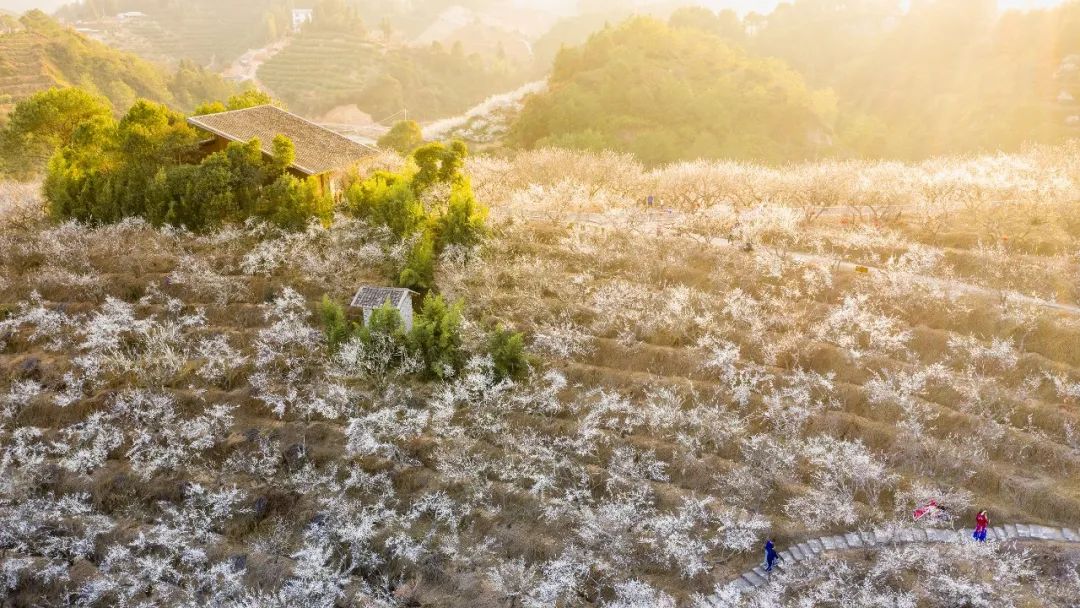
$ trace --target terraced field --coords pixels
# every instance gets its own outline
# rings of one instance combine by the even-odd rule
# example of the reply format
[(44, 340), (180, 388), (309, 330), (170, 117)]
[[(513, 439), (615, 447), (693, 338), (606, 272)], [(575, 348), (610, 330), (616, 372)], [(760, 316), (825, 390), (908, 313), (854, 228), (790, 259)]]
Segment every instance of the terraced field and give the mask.
[[(1021, 320), (997, 308), (994, 301), (963, 297), (946, 299), (911, 284), (902, 287), (912, 291), (901, 297), (887, 277), (868, 278), (853, 272), (833, 275), (833, 288), (812, 296), (799, 292), (797, 276), (807, 264), (781, 261), (782, 276), (757, 274), (772, 269), (762, 257), (726, 249), (711, 250), (670, 237), (645, 238), (611, 230), (608, 235), (562, 230), (546, 234), (534, 223), (520, 229), (521, 238), (495, 256), (501, 266), (479, 274), (492, 283), (473, 287), (492, 299), (489, 308), (502, 318), (544, 329), (544, 321), (567, 317), (608, 331), (588, 333), (595, 348), (592, 355), (567, 363), (567, 374), (585, 386), (606, 385), (641, 395), (656, 387), (706, 390), (723, 386), (702, 362), (706, 355), (697, 346), (709, 331), (724, 327), (746, 364), (778, 381), (799, 370), (831, 378), (836, 403), (805, 419), (808, 427), (859, 442), (890, 456), (890, 465), (908, 480), (925, 480), (971, 491), (974, 504), (993, 504), (1000, 516), (1011, 520), (1074, 524), (1080, 498), (1076, 427), (1080, 416), (1045, 379), (1057, 376), (1075, 378), (1080, 364), (1080, 319), (1065, 313), (1029, 310), (1030, 318)], [(841, 347), (806, 330), (850, 296), (888, 299), (880, 305), (911, 334), (902, 349), (853, 358)], [(938, 364), (945, 366), (942, 380), (916, 399), (928, 423), (923, 441), (913, 444), (903, 432), (903, 413), (896, 403), (872, 401), (867, 385), (881, 374), (916, 373)], [(673, 313), (661, 297), (650, 296), (648, 285), (666, 285), (664, 292), (701, 305), (678, 313), (696, 321), (708, 319), (697, 331), (675, 330), (663, 319), (605, 321), (615, 311), (600, 309), (583, 294), (615, 290), (631, 304), (653, 303), (659, 317)], [(975, 336), (977, 344), (988, 345), (996, 339), (1013, 342), (1007, 370), (995, 370), (991, 364), (972, 371), (949, 341)], [(760, 317), (727, 325), (731, 301), (722, 296), (737, 291), (758, 301)], [(795, 534), (805, 533), (797, 519), (781, 524)], [(985, 386), (964, 386), (968, 373), (978, 376)], [(595, 255), (604, 250), (609, 263), (597, 268)], [(859, 507), (868, 514), (881, 506), (875, 501)], [(535, 268), (528, 282), (519, 278), (527, 267)], [(800, 297), (782, 300), (787, 289)], [(542, 260), (543, 279), (538, 277), (537, 260)], [(571, 242), (582, 250), (565, 249)], [(798, 488), (785, 488), (780, 496)]]
[[(963, 276), (988, 291), (943, 289), (912, 274), (947, 272), (929, 265), (873, 274), (797, 252), (796, 245), (833, 243), (856, 230), (868, 256), (915, 226), (840, 224), (846, 218), (766, 222), (763, 217), (802, 217), (779, 205), (742, 209), (737, 231), (687, 213), (665, 228), (624, 222), (579, 227), (558, 211), (577, 199), (617, 218), (667, 175), (641, 173), (624, 159), (552, 152), (470, 162), (475, 189), (493, 208), (491, 235), (477, 251), (445, 251), (435, 278), (441, 295), (465, 302), (461, 340), (469, 362), (443, 380), (417, 376), (393, 352), (358, 346), (332, 354), (318, 325), (322, 296), (345, 302), (359, 285), (390, 282), (409, 248), (391, 235), (344, 216), (294, 235), (251, 225), (199, 236), (133, 222), (101, 227), (49, 224), (25, 209), (0, 233), (0, 447), (8, 473), (0, 487), (0, 523), (30, 520), (0, 544), (22, 560), (9, 567), (12, 601), (52, 605), (75, 593), (87, 605), (111, 605), (135, 597), (165, 606), (210, 597), (224, 605), (282, 605), (477, 606), (777, 606), (811, 594), (832, 605), (940, 605), (957, 596), (982, 598), (984, 605), (1067, 605), (1080, 591), (1080, 558), (1049, 546), (1026, 555), (1008, 543), (921, 543), (880, 549), (854, 545), (881, 529), (912, 539), (911, 510), (933, 499), (949, 508), (959, 529), (986, 507), (995, 526), (1021, 535), (1080, 527), (1080, 317), (1067, 310), (991, 296), (1009, 277)], [(792, 565), (748, 596), (724, 588), (757, 565), (766, 534), (784, 551), (808, 539), (844, 536), (845, 551)], [(483, 344), (499, 325), (524, 332), (532, 370), (517, 380), (497, 377)], [(1018, 245), (1004, 253), (1051, 265), (1059, 254)], [(1076, 250), (1067, 221), (1054, 219), (1058, 244)], [(717, 242), (733, 230), (745, 237), (754, 224), (751, 248)], [(892, 256), (924, 252), (932, 235), (924, 235)], [(56, 526), (53, 513), (70, 513), (88, 524)], [(956, 233), (968, 229), (959, 211), (944, 218)], [(64, 574), (44, 581), (29, 565)], [(569, 176), (586, 194), (556, 186)]]
[(29, 32), (17, 32), (0, 36), (0, 96), (6, 96), (15, 103), (37, 92), (60, 84), (49, 68), (44, 46), (46, 42), (46, 37)]
[(98, 30), (109, 44), (125, 51), (139, 54), (152, 60), (173, 63), (183, 60), (193, 60), (201, 65), (222, 68), (250, 49), (265, 46), (273, 36), (283, 36), (291, 25), (291, 14), (280, 5), (269, 0), (236, 0), (228, 2), (214, 2), (206, 0), (192, 0), (181, 3), (128, 3), (124, 10), (143, 12), (145, 17), (121, 19), (110, 17), (100, 20), (73, 14), (65, 15), (69, 20), (78, 22), (79, 27)]
[(343, 103), (355, 101), (380, 72), (377, 61), (380, 51), (376, 45), (368, 41), (365, 35), (354, 33), (309, 33), (296, 38), (290, 46), (259, 68), (258, 76), (269, 88), (285, 98), (291, 106), (298, 109), (311, 108), (327, 109)]
[(153, 19), (133, 19), (130, 29), (133, 34), (151, 42), (152, 53), (172, 60), (191, 59), (208, 66), (224, 66), (249, 49), (261, 46), (267, 41), (258, 27), (252, 27), (252, 21), (258, 22), (264, 15), (244, 10), (237, 10), (237, 3), (218, 4), (214, 10), (159, 14)]
[[(880, 274), (873, 276), (729, 249), (712, 249), (671, 237), (649, 237), (611, 227), (603, 235), (590, 228), (547, 230), (532, 222), (513, 229), (509, 244), (492, 257), (500, 262), (477, 270), (484, 283), (461, 289), (487, 313), (542, 336), (576, 325), (585, 333), (575, 336), (592, 348), (560, 366), (572, 386), (627, 394), (633, 403), (647, 404), (666, 394), (681, 402), (732, 402), (742, 389), (754, 393), (737, 410), (747, 424), (741, 446), (721, 447), (670, 471), (670, 478), (656, 493), (665, 497), (705, 495), (767, 513), (780, 548), (818, 533), (843, 534), (851, 525), (829, 520), (831, 510), (853, 509), (852, 521), (865, 526), (910, 520), (910, 508), (930, 498), (959, 495), (960, 517), (973, 517), (968, 508), (991, 508), (997, 521), (1076, 527), (1080, 510), (1080, 416), (1072, 389), (1080, 371), (1080, 317), (1047, 309), (1003, 310), (995, 299), (943, 294)], [(891, 481), (867, 494), (856, 490), (849, 505), (819, 496), (804, 504), (798, 497), (811, 495), (823, 479), (800, 463), (795, 432), (806, 440), (826, 436), (859, 443), (881, 457)], [(853, 357), (850, 350), (818, 333), (852, 299), (887, 315), (910, 336), (898, 350)], [(623, 436), (630, 445), (670, 462), (686, 447), (646, 431)], [(721, 558), (712, 575), (726, 582), (760, 561), (759, 554)], [(706, 347), (718, 333), (739, 359), (734, 369), (720, 373), (709, 361), (719, 355)], [(831, 276), (831, 286), (816, 292), (803, 283), (806, 276)], [(790, 387), (808, 374), (829, 380), (816, 387)], [(764, 384), (790, 388), (774, 398), (756, 393)], [(1008, 343), (1004, 364), (985, 352)], [(972, 361), (966, 347), (981, 351), (983, 360)], [(874, 325), (869, 316), (855, 325)]]
[(489, 57), (469, 56), (439, 47), (421, 47), (386, 48), (360, 33), (308, 29), (297, 35), (288, 47), (261, 66), (258, 72), (258, 79), (294, 109), (307, 114), (320, 114), (338, 106), (354, 104), (377, 120), (399, 115), (406, 108), (409, 116), (421, 120), (446, 117), (460, 113), (491, 95), (521, 85), (520, 76), (507, 64), (498, 62)]
[(181, 66), (184, 78), (178, 78), (161, 67), (132, 54), (123, 52), (91, 39), (37, 12), (23, 16), (16, 30), (0, 35), (0, 103), (10, 106), (36, 93), (52, 87), (78, 86), (107, 98), (118, 111), (125, 110), (139, 97), (189, 110), (200, 103), (229, 94), (235, 89), (215, 75), (190, 65)]

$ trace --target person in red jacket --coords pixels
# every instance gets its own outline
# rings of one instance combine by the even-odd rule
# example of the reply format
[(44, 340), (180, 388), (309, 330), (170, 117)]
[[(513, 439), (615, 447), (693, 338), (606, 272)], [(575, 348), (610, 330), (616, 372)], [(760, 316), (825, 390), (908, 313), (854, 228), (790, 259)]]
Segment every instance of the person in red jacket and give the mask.
[(985, 542), (987, 534), (987, 530), (989, 523), (988, 515), (986, 510), (981, 510), (976, 517), (976, 525), (973, 536), (974, 539), (980, 542)]

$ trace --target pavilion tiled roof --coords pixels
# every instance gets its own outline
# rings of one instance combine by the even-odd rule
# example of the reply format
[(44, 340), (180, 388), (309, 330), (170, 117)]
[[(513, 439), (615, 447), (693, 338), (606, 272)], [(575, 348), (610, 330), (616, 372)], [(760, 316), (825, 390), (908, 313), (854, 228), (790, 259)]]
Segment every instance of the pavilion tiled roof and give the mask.
[(375, 149), (357, 142), (286, 111), (271, 105), (263, 105), (244, 109), (191, 117), (187, 120), (191, 125), (229, 140), (244, 143), (258, 137), (263, 153), (272, 154), (273, 139), (279, 134), (287, 136), (293, 143), (295, 150), (295, 159), (291, 167), (310, 176), (346, 168), (361, 159), (375, 153)]
[(408, 289), (398, 288), (374, 287), (366, 286), (360, 288), (354, 297), (351, 303), (351, 307), (360, 308), (367, 310), (378, 308), (388, 302), (395, 307), (400, 307), (405, 299), (410, 297), (414, 292)]

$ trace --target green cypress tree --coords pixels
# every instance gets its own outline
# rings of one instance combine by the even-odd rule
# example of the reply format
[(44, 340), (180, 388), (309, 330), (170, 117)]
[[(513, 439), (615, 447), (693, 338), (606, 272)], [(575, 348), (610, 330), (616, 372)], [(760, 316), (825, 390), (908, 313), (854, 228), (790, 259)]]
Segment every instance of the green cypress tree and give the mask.
[(461, 330), (463, 305), (460, 301), (449, 306), (441, 296), (429, 294), (425, 297), (421, 310), (414, 319), (414, 325), (409, 337), (411, 345), (423, 358), (429, 376), (442, 379), (452, 377), (462, 366), (465, 355), (462, 345)]
[(434, 277), (436, 258), (434, 241), (430, 233), (424, 232), (415, 243), (407, 258), (405, 266), (399, 275), (398, 286), (420, 290), (428, 290), (434, 286)]
[(324, 294), (320, 308), (320, 314), (324, 332), (329, 350), (334, 353), (349, 339), (351, 332), (343, 307), (328, 296)]
[(468, 179), (462, 178), (453, 184), (445, 213), (434, 221), (434, 230), (436, 235), (436, 249), (441, 252), (447, 245), (457, 245), (470, 247), (480, 243), (486, 234), (485, 222), (489, 210), (477, 202)]
[(411, 120), (404, 120), (398, 122), (384, 135), (377, 142), (378, 147), (396, 151), (403, 155), (408, 155), (424, 144), (423, 135), (419, 124)]
[(493, 361), (495, 374), (498, 379), (520, 379), (528, 369), (528, 359), (525, 352), (524, 338), (522, 334), (508, 330), (500, 326), (488, 337), (487, 350)]
[(370, 317), (358, 333), (361, 339), (370, 344), (380, 336), (386, 336), (396, 342), (405, 343), (407, 339), (404, 323), (399, 310), (388, 302), (372, 311)]

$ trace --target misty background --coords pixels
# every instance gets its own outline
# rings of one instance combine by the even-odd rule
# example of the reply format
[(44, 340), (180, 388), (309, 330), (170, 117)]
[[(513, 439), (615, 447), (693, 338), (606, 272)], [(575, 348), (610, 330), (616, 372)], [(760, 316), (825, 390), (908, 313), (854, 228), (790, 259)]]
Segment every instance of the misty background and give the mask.
[(649, 165), (696, 159), (732, 159), (774, 163), (823, 158), (924, 159), (937, 155), (1019, 150), (1032, 143), (1057, 144), (1080, 135), (1080, 3), (1049, 0), (795, 0), (788, 2), (733, 0), (555, 0), (189, 0), (179, 3), (150, 0), (90, 0), (74, 3), (40, 0), (0, 0), (8, 12), (35, 6), (53, 11), (0, 16), (0, 54), (6, 62), (0, 84), (0, 119), (35, 92), (74, 86), (104, 99), (118, 117), (141, 98), (187, 113), (231, 107), (230, 98), (252, 90), (297, 114), (365, 144), (377, 144), (393, 127), (415, 139), (460, 139), (485, 150), (556, 148), (630, 153)]
[[(695, 4), (708, 7), (714, 10), (731, 9), (741, 13), (755, 12), (769, 12), (780, 2), (771, 0), (703, 0), (698, 2), (687, 2), (687, 4)], [(51, 12), (70, 2), (63, 0), (0, 0), (0, 9), (17, 12), (35, 9)], [(576, 0), (514, 0), (505, 4), (526, 6), (565, 14), (575, 12), (579, 4)], [(1003, 9), (1016, 9), (1045, 8), (1058, 4), (1063, 0), (998, 0), (999, 7)], [(613, 3), (618, 6), (637, 5), (648, 5), (650, 1)]]

